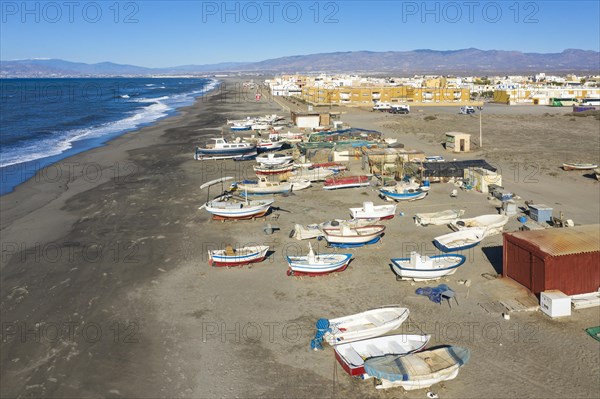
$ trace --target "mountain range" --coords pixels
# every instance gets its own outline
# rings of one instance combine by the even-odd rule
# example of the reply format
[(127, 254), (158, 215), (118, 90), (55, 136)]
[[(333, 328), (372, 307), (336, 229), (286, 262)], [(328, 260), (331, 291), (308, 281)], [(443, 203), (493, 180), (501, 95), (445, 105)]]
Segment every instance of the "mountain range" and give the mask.
[(361, 51), (326, 53), (282, 57), (258, 62), (230, 62), (215, 64), (178, 66), (165, 68), (151, 68), (107, 62), (90, 64), (53, 59), (36, 59), (5, 61), (0, 61), (0, 77), (6, 78), (17, 77), (83, 77), (108, 76), (184, 75), (239, 72), (270, 73), (342, 72), (394, 74), (404, 75), (417, 74), (508, 74), (541, 72), (564, 73), (569, 72), (598, 74), (600, 70), (600, 52), (587, 50), (567, 49), (560, 53), (525, 53), (517, 51), (490, 50), (469, 49), (442, 51), (431, 50), (393, 51), (383, 52)]

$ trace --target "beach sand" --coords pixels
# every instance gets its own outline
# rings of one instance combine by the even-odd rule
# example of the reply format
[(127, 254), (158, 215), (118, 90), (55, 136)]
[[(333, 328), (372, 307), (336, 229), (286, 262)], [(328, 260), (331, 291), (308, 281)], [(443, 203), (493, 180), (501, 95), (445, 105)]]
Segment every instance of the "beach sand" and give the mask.
[[(104, 146), (59, 162), (53, 171), (63, 171), (57, 179), (47, 170), (0, 199), (2, 247), (1, 278), (2, 349), (0, 355), (1, 397), (357, 397), (425, 397), (425, 391), (404, 392), (398, 388), (384, 392), (374, 390), (373, 382), (350, 379), (336, 363), (330, 346), (319, 352), (309, 350), (316, 319), (333, 318), (389, 304), (400, 304), (410, 309), (410, 318), (401, 331), (432, 334), (431, 345), (452, 344), (470, 348), (471, 359), (455, 380), (437, 384), (432, 389), (442, 398), (595, 397), (600, 387), (599, 345), (582, 330), (600, 324), (598, 308), (579, 310), (572, 317), (554, 320), (539, 312), (516, 312), (506, 321), (492, 304), (505, 299), (533, 300), (524, 288), (506, 278), (486, 279), (482, 274), (495, 275), (501, 268), (501, 236), (490, 237), (468, 253), (468, 262), (450, 277), (430, 284), (396, 281), (389, 267), (389, 257), (406, 257), (411, 250), (433, 253), (432, 237), (449, 232), (446, 226), (415, 227), (413, 213), (465, 208), (468, 216), (497, 212), (495, 206), (478, 192), (461, 192), (455, 200), (448, 195), (454, 186), (434, 183), (427, 199), (398, 206), (406, 215), (389, 220), (382, 244), (344, 251), (355, 255), (347, 271), (317, 278), (287, 277), (284, 255), (307, 252), (307, 243), (287, 237), (294, 224), (349, 217), (347, 208), (369, 200), (383, 204), (372, 188), (326, 192), (318, 185), (275, 201), (277, 219), (229, 222), (212, 221), (208, 212), (198, 209), (208, 195), (198, 187), (206, 181), (223, 176), (252, 177), (252, 162), (194, 161), (193, 148), (219, 134), (227, 119), (283, 112), (280, 106), (265, 96), (260, 103), (239, 94), (241, 80), (229, 79), (224, 87), (168, 119), (123, 136)], [(450, 108), (413, 109), (411, 115), (387, 115), (356, 109), (344, 110), (341, 119), (356, 127), (378, 129), (408, 146), (450, 159), (484, 158), (501, 168), (504, 186), (521, 197), (552, 206), (579, 224), (599, 223), (599, 184), (581, 172), (562, 172), (557, 166), (573, 157), (598, 163), (598, 121), (592, 117), (571, 119), (563, 109), (490, 106), (484, 117), (484, 149), (460, 157), (445, 153), (439, 143), (445, 131), (464, 131), (478, 137), (479, 117), (460, 115)], [(234, 269), (208, 267), (207, 250), (231, 245), (268, 244), (274, 252), (262, 263)], [(417, 288), (444, 282), (456, 290), (458, 304), (436, 304), (414, 293)], [(539, 163), (539, 172), (531, 176), (531, 169), (510, 171), (513, 161), (520, 168)], [(262, 232), (267, 221), (280, 229), (270, 236)], [(316, 252), (326, 251), (323, 242), (312, 241)], [(512, 218), (505, 230), (516, 230), (520, 224)], [(456, 281), (471, 280), (469, 288)], [(435, 115), (437, 120), (425, 121), (426, 115)]]

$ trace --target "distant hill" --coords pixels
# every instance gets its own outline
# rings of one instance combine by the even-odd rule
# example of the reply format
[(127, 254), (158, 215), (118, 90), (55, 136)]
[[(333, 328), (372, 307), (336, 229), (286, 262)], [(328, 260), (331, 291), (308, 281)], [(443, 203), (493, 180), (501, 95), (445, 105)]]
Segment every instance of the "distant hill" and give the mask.
[(569, 72), (600, 73), (600, 53), (595, 51), (568, 49), (560, 53), (526, 53), (515, 51), (469, 49), (446, 51), (424, 50), (379, 52), (361, 51), (328, 53), (290, 56), (249, 63), (235, 62), (201, 65), (188, 65), (165, 68), (150, 68), (106, 62), (94, 64), (87, 64), (54, 59), (41, 59), (6, 61), (0, 61), (0, 77), (103, 76), (130, 76), (200, 74), (222, 72), (264, 72), (268, 73), (297, 72), (349, 72), (398, 74), (402, 75), (415, 74), (497, 74), (542, 72), (553, 73)]

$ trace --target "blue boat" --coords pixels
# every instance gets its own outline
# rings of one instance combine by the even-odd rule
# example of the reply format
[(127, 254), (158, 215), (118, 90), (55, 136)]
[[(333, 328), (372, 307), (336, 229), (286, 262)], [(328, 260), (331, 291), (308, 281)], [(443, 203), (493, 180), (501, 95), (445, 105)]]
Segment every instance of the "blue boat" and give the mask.
[(468, 228), (470, 229), (461, 230), (440, 236), (434, 238), (433, 242), (435, 246), (443, 252), (447, 252), (460, 251), (474, 247), (482, 241), (486, 233), (486, 229), (480, 228)]
[(198, 160), (210, 159), (245, 158), (251, 157), (257, 155), (257, 149), (255, 144), (242, 142), (236, 143), (229, 143), (223, 138), (214, 138), (215, 143), (207, 145), (206, 148), (196, 147), (195, 154), (195, 159)]
[(429, 187), (422, 187), (415, 183), (400, 183), (395, 186), (391, 187), (385, 187), (380, 189), (379, 191), (382, 198), (390, 199), (396, 201), (412, 201), (424, 198), (426, 195), (427, 197)]

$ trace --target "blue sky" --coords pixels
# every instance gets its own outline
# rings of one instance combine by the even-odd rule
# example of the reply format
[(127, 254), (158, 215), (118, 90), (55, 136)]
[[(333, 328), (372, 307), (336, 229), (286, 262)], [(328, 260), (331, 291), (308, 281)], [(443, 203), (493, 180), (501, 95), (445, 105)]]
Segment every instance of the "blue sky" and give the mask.
[(369, 1), (169, 1), (1, 1), (0, 59), (58, 58), (89, 63), (107, 61), (153, 67), (162, 67), (189, 64), (204, 64), (233, 61), (257, 61), (284, 56), (339, 51), (400, 51), (418, 49), (451, 50), (473, 47), (486, 50), (492, 49), (531, 52), (559, 52), (568, 48), (600, 51), (600, 1)]

